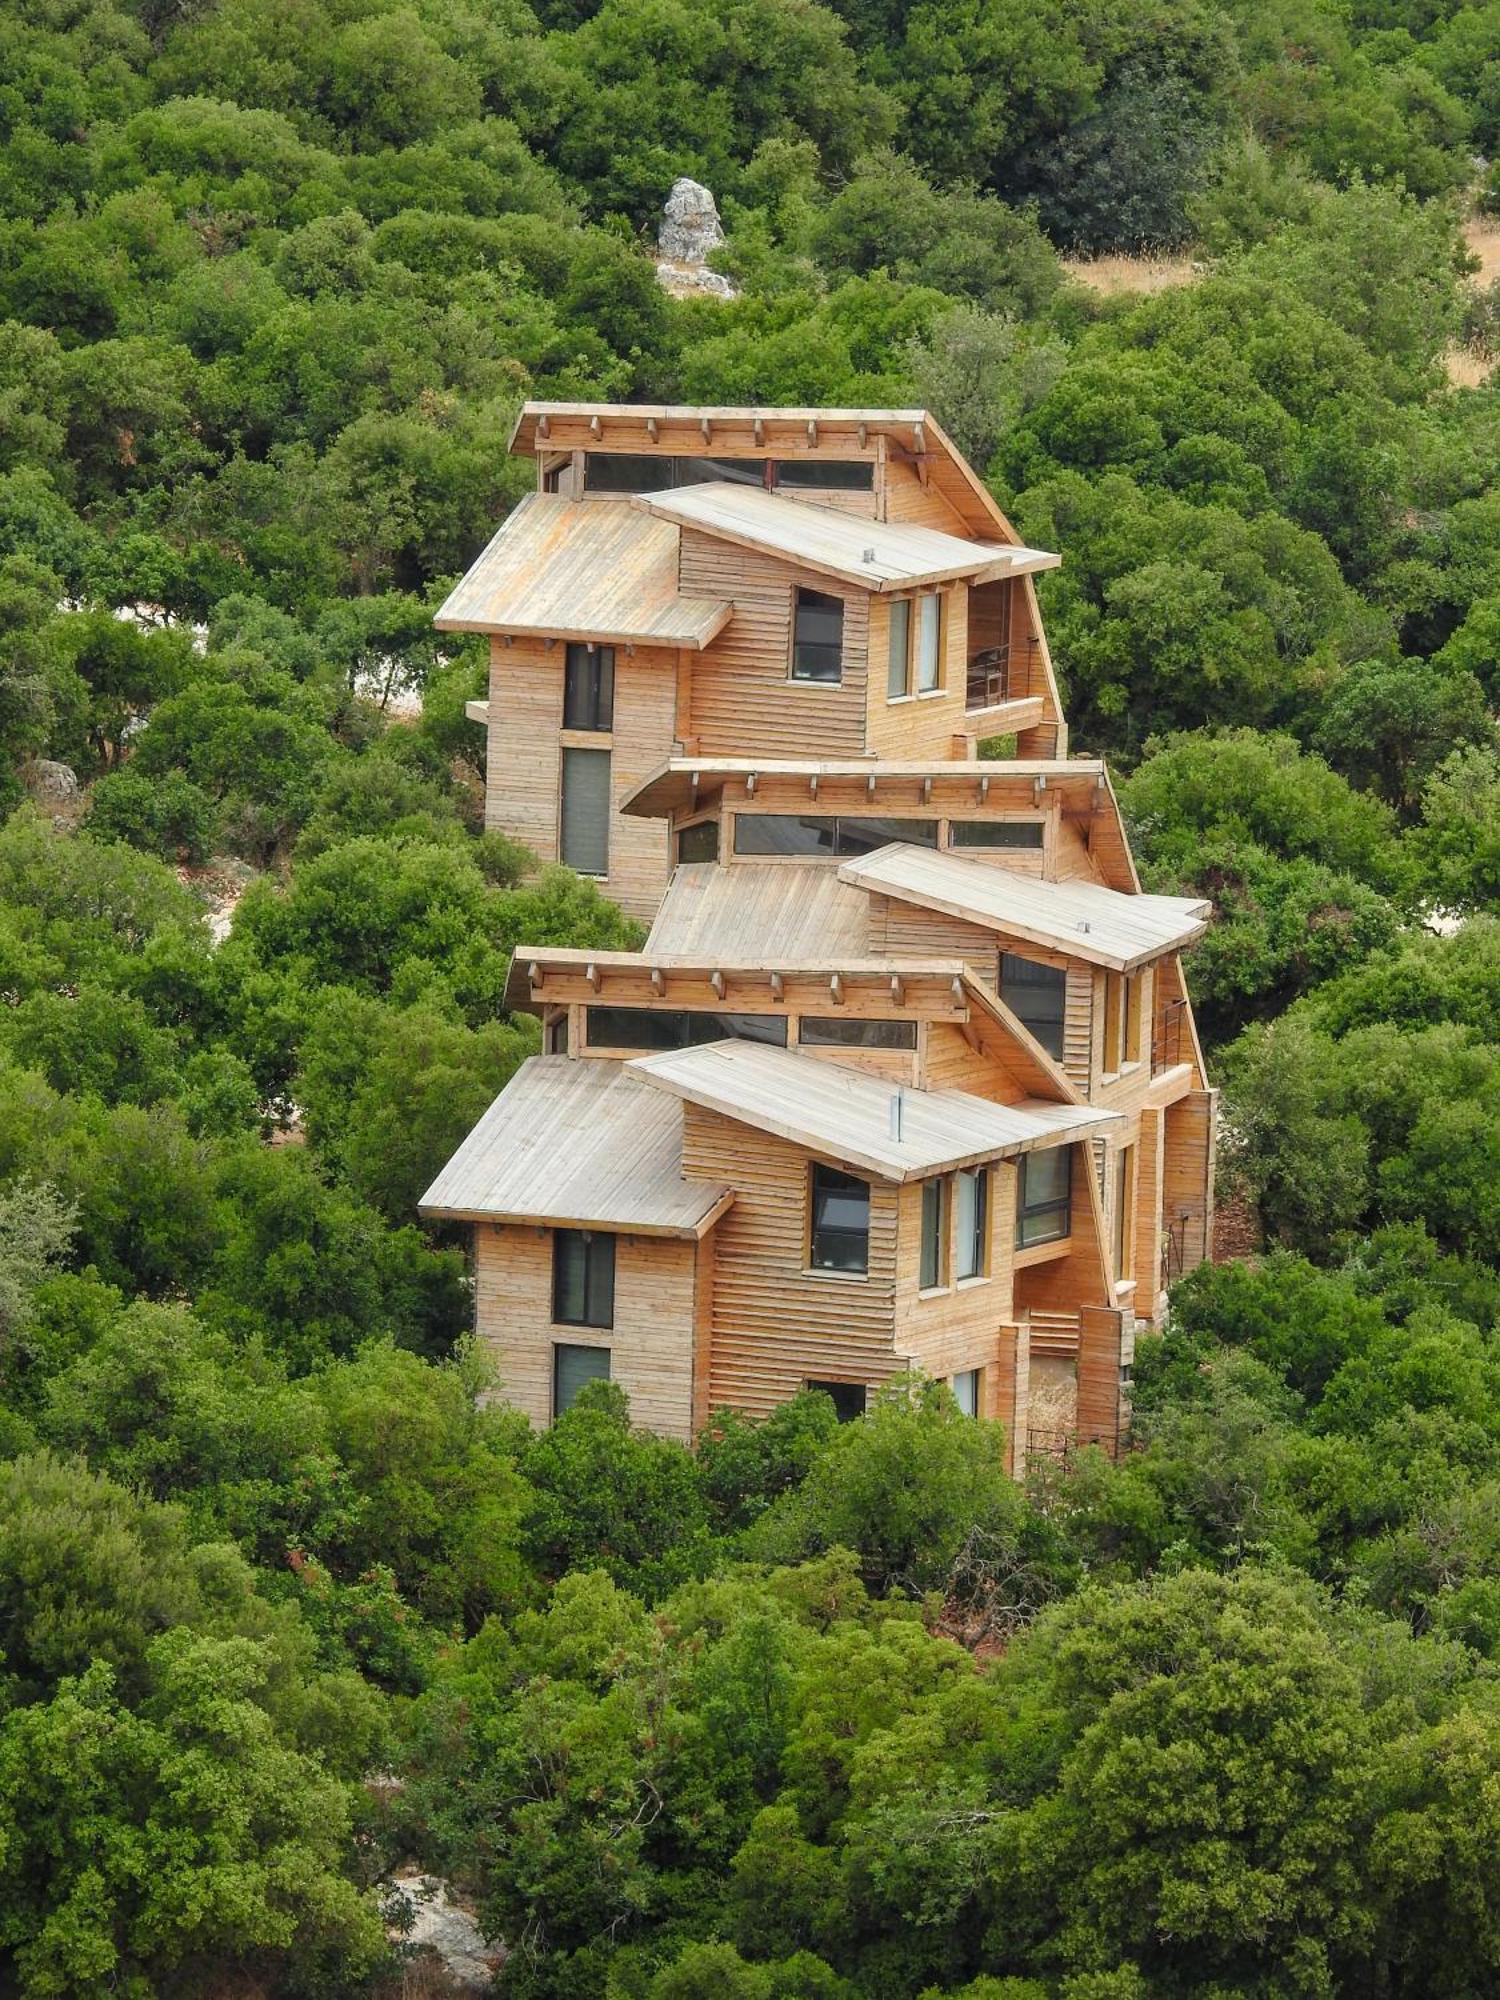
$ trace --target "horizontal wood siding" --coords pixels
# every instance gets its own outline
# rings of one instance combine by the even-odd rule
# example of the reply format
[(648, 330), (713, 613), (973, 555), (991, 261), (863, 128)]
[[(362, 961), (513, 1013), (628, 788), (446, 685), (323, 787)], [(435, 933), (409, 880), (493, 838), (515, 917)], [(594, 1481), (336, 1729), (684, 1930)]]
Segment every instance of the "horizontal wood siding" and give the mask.
[(552, 1322), (553, 1237), (550, 1229), (480, 1226), (475, 1229), (477, 1335), (500, 1373), (499, 1394), (541, 1428), (552, 1420), (553, 1347), (558, 1342), (610, 1348), (612, 1378), (626, 1389), (635, 1421), (663, 1435), (685, 1439), (692, 1435), (695, 1326), (694, 1243), (625, 1235), (617, 1237), (614, 1328), (600, 1329), (558, 1326)]
[(888, 696), (890, 594), (879, 594), (869, 601), (868, 748), (878, 757), (896, 760), (948, 759), (954, 755), (954, 739), (963, 737), (968, 639), (968, 586), (961, 582), (943, 589), (943, 658), (941, 691), (891, 701)]
[(691, 1178), (730, 1181), (737, 1200), (716, 1228), (708, 1394), (709, 1408), (734, 1407), (762, 1415), (797, 1392), (809, 1378), (877, 1384), (900, 1367), (893, 1340), (897, 1234), (897, 1188), (872, 1182), (870, 1271), (863, 1280), (807, 1273), (809, 1155), (805, 1150), (688, 1103), (684, 1117), (684, 1173)]
[(1183, 1247), (1183, 1271), (1212, 1257), (1213, 1210), (1212, 1193), (1216, 1138), (1216, 1090), (1193, 1091), (1166, 1109), (1163, 1218), (1167, 1225), (1178, 1225)]
[(1011, 1324), (1016, 1170), (1010, 1162), (1000, 1162), (991, 1170), (989, 1273), (984, 1279), (952, 1283), (956, 1245), (956, 1201), (949, 1175), (947, 1266), (949, 1281), (943, 1289), (924, 1293), (919, 1289), (922, 1182), (907, 1183), (900, 1189), (896, 1302), (896, 1344), (912, 1364), (934, 1378), (946, 1379), (959, 1372), (980, 1367), (990, 1376), (999, 1364), (1002, 1329)]
[[(786, 562), (684, 528), (681, 537), (680, 577), (683, 594), (728, 599), (736, 607), (728, 626), (693, 662), (691, 716), (682, 723), (704, 756), (854, 757), (865, 753), (868, 637), (868, 592), (843, 590)], [(835, 687), (789, 680), (793, 593), (799, 583), (844, 597), (843, 682)]]

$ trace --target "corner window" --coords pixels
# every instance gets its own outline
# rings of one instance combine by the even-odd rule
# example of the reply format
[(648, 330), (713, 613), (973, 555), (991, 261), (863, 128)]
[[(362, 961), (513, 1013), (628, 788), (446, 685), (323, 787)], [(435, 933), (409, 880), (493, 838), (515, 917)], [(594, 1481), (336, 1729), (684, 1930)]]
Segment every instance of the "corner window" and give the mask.
[(742, 1039), (785, 1047), (787, 1040), (787, 1022), (784, 1016), (700, 1010), (605, 1006), (586, 1009), (587, 1040), (590, 1048), (617, 1048), (661, 1050), (698, 1046), (725, 1039)]
[(1000, 958), (1000, 998), (1049, 1054), (1059, 1058), (1063, 1056), (1066, 997), (1066, 973), (1061, 970), (1006, 951)]
[(612, 728), (615, 653), (613, 647), (570, 643), (566, 649), (563, 722), (564, 729), (608, 733)]
[(867, 1181), (815, 1162), (810, 1169), (811, 1216), (810, 1259), (812, 1269), (863, 1275), (869, 1269), (870, 1187)]
[(800, 816), (740, 812), (734, 818), (734, 850), (737, 855), (770, 855), (815, 857), (863, 855), (895, 841), (935, 848), (937, 841), (937, 821), (931, 820), (823, 815)]
[(610, 755), (609, 751), (565, 747), (562, 752), (559, 848), (561, 862), (582, 874), (603, 877), (608, 873), (608, 833), (610, 794)]
[(582, 1388), (590, 1381), (611, 1379), (611, 1351), (606, 1348), (558, 1343), (554, 1349), (553, 1376), (553, 1414), (554, 1420), (571, 1408)]
[(841, 597), (799, 587), (795, 592), (791, 677), (794, 681), (836, 685), (842, 680), (842, 647), (844, 604)]
[(556, 1324), (611, 1328), (614, 1320), (615, 1236), (607, 1231), (560, 1229), (554, 1231), (553, 1319)]
[(973, 1369), (955, 1374), (951, 1379), (951, 1388), (960, 1413), (965, 1416), (977, 1418), (980, 1410), (980, 1388), (981, 1370)]
[(956, 1251), (956, 1274), (959, 1280), (973, 1279), (985, 1275), (987, 1267), (989, 1189), (989, 1169), (981, 1167), (959, 1172), (956, 1178), (957, 1238)]
[(948, 1184), (946, 1178), (939, 1177), (923, 1181), (921, 1191), (921, 1231), (919, 1285), (922, 1290), (930, 1290), (943, 1286), (946, 1276), (947, 1194)]
[(1021, 1156), (1017, 1199), (1016, 1248), (1024, 1248), (1069, 1237), (1071, 1230), (1072, 1175), (1072, 1146), (1066, 1145)]
[(719, 823), (717, 819), (707, 819), (692, 823), (679, 829), (676, 838), (676, 854), (679, 863), (699, 863), (717, 861), (719, 851)]
[(1040, 851), (1044, 847), (1045, 825), (1042, 820), (1012, 820), (956, 819), (949, 822), (949, 841), (953, 848), (967, 848)]

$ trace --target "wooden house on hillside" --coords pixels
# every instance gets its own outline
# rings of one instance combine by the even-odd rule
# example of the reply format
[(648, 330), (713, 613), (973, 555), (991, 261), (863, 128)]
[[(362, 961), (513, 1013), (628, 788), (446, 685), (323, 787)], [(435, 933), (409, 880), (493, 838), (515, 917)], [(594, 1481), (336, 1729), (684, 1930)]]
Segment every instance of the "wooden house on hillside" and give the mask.
[[(538, 482), (451, 596), (438, 622), (492, 634), (489, 699), (474, 706), (489, 735), (488, 823), (577, 868), (653, 928), (639, 953), (517, 949), (507, 1001), (541, 1016), (545, 1053), (526, 1062), (426, 1193), (423, 1212), (474, 1224), (479, 1332), (498, 1360), (507, 1395), (544, 1424), (601, 1373), (623, 1382), (640, 1421), (686, 1439), (726, 1405), (761, 1413), (813, 1382), (853, 1415), (875, 1384), (909, 1366), (949, 1380), (962, 1408), (1005, 1420), (1015, 1457), (1069, 1434), (1115, 1447), (1126, 1419), (1135, 1327), (1160, 1317), (1167, 1280), (1210, 1250), (1214, 1115), (1179, 958), (1207, 921), (1205, 904), (1142, 893), (1103, 763), (1072, 757), (1031, 577), (1059, 558), (1027, 547), (927, 413), (527, 406), (515, 445), (537, 457)], [(1009, 759), (979, 758), (981, 738), (1012, 736)]]

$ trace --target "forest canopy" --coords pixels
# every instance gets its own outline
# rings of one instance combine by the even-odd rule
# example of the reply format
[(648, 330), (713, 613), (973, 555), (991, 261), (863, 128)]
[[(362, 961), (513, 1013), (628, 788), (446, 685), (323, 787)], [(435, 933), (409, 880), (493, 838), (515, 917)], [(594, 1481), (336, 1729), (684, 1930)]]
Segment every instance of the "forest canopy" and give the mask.
[[(21, 0), (0, 24), (0, 1989), (23, 1999), (396, 1996), (412, 1970), (381, 1909), (398, 1866), (440, 1873), (510, 1951), (502, 1991), (535, 2000), (1278, 2000), (1485, 1993), (1500, 1983), (1500, 738), (1500, 289), (1472, 254), (1500, 197), (1500, 0), (1111, 0)], [(1039, 587), (1077, 749), (1110, 756), (1146, 886), (1213, 902), (1188, 970), (1225, 1111), (1221, 1170), (1258, 1254), (1181, 1278), (1163, 1335), (1140, 1341), (1132, 1448), (1004, 1472), (1004, 1440), (930, 1381), (898, 1381), (853, 1425), (811, 1391), (760, 1424), (723, 1412), (696, 1453), (643, 1432), (609, 1384), (533, 1435), (474, 1348), (463, 1244), (417, 1218), (416, 1196), (538, 1038), (503, 998), (515, 943), (626, 947), (639, 933), (592, 885), (483, 829), (482, 645), (432, 630), (433, 609), (531, 479), (506, 441), (525, 397), (932, 407), (1027, 539), (1066, 557)], [(718, 196), (733, 299), (669, 297), (649, 255), (664, 196), (683, 173)]]

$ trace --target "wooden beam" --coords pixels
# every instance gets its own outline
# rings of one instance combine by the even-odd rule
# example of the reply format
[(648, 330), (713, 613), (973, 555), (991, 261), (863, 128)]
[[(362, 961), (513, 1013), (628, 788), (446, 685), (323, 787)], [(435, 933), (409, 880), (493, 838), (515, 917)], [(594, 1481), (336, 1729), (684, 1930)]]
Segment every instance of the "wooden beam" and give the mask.
[(757, 446), (763, 446), (765, 439), (763, 419), (757, 416), (753, 420), (753, 440)]
[(810, 797), (814, 800), (818, 798), (820, 779), (817, 774), (813, 774), (809, 780)]
[(807, 441), (810, 447), (816, 448), (818, 443), (818, 427), (816, 419), (809, 419), (806, 426)]
[(648, 417), (646, 421), (646, 427), (649, 440), (654, 444), (658, 442), (659, 434), (659, 427), (656, 417)]
[(780, 1003), (784, 998), (784, 980), (781, 973), (773, 971), (770, 976), (770, 985), (773, 998)]
[(867, 449), (868, 431), (868, 425), (862, 422), (857, 427), (857, 434), (858, 444), (861, 451)]
[(987, 801), (990, 784), (990, 777), (986, 775), (980, 778), (978, 788), (978, 802), (982, 807)]
[(710, 976), (710, 984), (717, 998), (721, 1000), (725, 997), (726, 986), (722, 970), (715, 969)]
[(531, 961), (528, 965), (528, 983), (534, 992), (543, 990), (545, 976), (537, 961)]
[(835, 973), (830, 976), (829, 985), (830, 998), (834, 1005), (842, 1005), (844, 1000), (844, 993), (842, 980), (839, 974)]
[(653, 967), (650, 976), (651, 984), (654, 991), (660, 998), (665, 992), (665, 977), (660, 967)]
[(892, 975), (890, 982), (890, 991), (893, 1002), (898, 1006), (905, 1005), (905, 994), (904, 983), (899, 975)]
[(586, 983), (596, 992), (600, 991), (601, 977), (596, 963), (590, 962), (587, 966), (585, 972)]
[(550, 435), (550, 417), (544, 412), (538, 419), (536, 433), (539, 439), (546, 440)]
[(589, 425), (589, 433), (595, 440), (602, 438), (602, 422), (597, 414), (590, 418)]
[(708, 417), (704, 416), (700, 421), (700, 429), (704, 444), (712, 444), (712, 423)]

